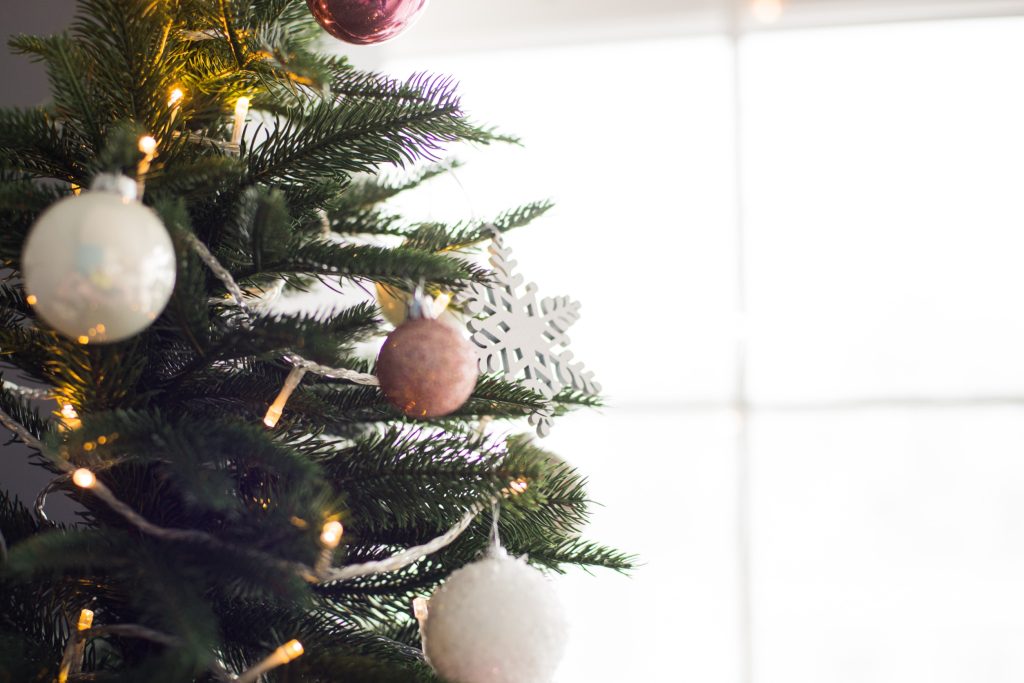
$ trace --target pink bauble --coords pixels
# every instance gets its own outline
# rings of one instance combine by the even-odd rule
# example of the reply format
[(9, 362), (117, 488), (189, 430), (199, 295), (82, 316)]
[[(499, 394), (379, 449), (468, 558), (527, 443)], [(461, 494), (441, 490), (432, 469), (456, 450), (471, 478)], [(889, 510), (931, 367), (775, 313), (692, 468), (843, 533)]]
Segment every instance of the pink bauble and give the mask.
[(318, 23), (332, 35), (346, 42), (363, 45), (376, 44), (386, 41), (396, 36), (412, 25), (425, 8), (429, 0), (307, 0), (307, 4)]
[(376, 370), (381, 389), (389, 402), (408, 416), (425, 419), (447, 415), (460, 408), (468, 399), (474, 390), (478, 375), (478, 363), (474, 348), (462, 335), (460, 331), (438, 320), (421, 318), (406, 320), (388, 336), (378, 356)]

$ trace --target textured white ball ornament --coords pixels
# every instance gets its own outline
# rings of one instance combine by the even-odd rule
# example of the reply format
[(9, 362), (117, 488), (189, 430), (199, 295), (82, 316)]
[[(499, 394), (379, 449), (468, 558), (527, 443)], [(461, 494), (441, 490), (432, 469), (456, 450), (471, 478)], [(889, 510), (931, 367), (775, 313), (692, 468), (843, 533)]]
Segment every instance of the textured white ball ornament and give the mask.
[(81, 343), (102, 343), (118, 341), (133, 336), (150, 325), (163, 310), (173, 291), (176, 275), (175, 252), (169, 235), (154, 211), (135, 200), (135, 183), (122, 176), (99, 176), (91, 191), (62, 199), (47, 209), (32, 227), (22, 252), (22, 271), (26, 293), (40, 318), (60, 333)]
[(495, 548), (487, 557), (454, 572), (431, 598), (421, 632), (426, 659), (440, 676), (451, 683), (549, 683), (564, 653), (568, 632), (568, 624), (554, 587), (541, 573), (522, 560), (509, 557), (503, 549)]

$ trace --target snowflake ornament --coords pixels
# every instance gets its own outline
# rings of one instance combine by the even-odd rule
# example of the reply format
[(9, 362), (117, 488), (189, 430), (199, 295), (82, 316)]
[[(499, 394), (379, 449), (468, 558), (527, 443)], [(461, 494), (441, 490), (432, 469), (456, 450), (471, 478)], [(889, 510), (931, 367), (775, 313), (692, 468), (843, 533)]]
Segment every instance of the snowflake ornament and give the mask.
[[(463, 298), (465, 309), (471, 318), (467, 322), (472, 341), (477, 348), (481, 372), (502, 372), (506, 381), (517, 381), (551, 399), (564, 387), (591, 394), (600, 393), (600, 385), (593, 380), (593, 373), (585, 370), (582, 363), (574, 363), (567, 331), (579, 318), (580, 304), (565, 297), (547, 298), (537, 301), (537, 286), (533, 283), (526, 284), (521, 296), (518, 292), (525, 279), (514, 271), (517, 263), (512, 257), (511, 248), (505, 246), (502, 236), (496, 232), (489, 247), (490, 261), (496, 275), (496, 283), (494, 287), (472, 283)], [(552, 407), (530, 415), (530, 424), (535, 426), (540, 437), (548, 435), (552, 424)]]

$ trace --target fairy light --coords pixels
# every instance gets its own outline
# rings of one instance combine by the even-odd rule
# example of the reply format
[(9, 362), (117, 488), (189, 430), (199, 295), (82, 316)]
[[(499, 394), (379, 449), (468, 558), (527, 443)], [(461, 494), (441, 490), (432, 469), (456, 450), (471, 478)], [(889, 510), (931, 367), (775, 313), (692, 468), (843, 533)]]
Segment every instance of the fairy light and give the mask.
[(168, 106), (170, 110), (170, 114), (169, 127), (173, 127), (175, 121), (181, 106), (181, 103), (184, 97), (184, 93), (182, 89), (176, 86), (170, 93), (168, 99)]
[(320, 537), (320, 542), (323, 547), (318, 561), (314, 570), (316, 575), (321, 576), (325, 575), (330, 569), (332, 565), (335, 550), (339, 545), (344, 533), (344, 528), (341, 522), (336, 520), (329, 520), (323, 525)]
[(77, 623), (77, 631), (84, 631), (90, 629), (92, 626), (94, 618), (94, 611), (87, 609), (82, 609)]
[(520, 477), (510, 482), (508, 487), (506, 490), (509, 495), (519, 495), (526, 492), (529, 487), (529, 481), (524, 477)]
[(281, 664), (286, 664), (304, 654), (304, 648), (300, 641), (293, 639), (277, 649), (272, 656), (277, 657), (281, 659)]
[(155, 138), (149, 135), (140, 138), (138, 145), (139, 151), (143, 153), (144, 157), (139, 163), (136, 172), (137, 195), (140, 200), (143, 195), (145, 187), (145, 178), (149, 171), (157, 151), (157, 142)]
[(96, 484), (96, 476), (92, 471), (86, 468), (79, 468), (74, 471), (72, 475), (72, 480), (75, 485), (83, 489), (92, 489)]
[(274, 401), (268, 409), (263, 421), (267, 427), (272, 428), (276, 426), (290, 397), (301, 381), (307, 370), (301, 367), (295, 367), (288, 374), (280, 392)]
[(73, 405), (69, 403), (62, 403), (59, 411), (60, 419), (60, 426), (66, 430), (74, 430), (81, 426), (81, 421), (77, 412)]
[(783, 12), (783, 0), (753, 0), (750, 9), (752, 15), (759, 23), (766, 24), (774, 24), (780, 19)]
[(304, 646), (297, 640), (291, 640), (278, 648), (269, 656), (250, 669), (234, 679), (235, 683), (254, 683), (264, 674), (273, 669), (286, 664), (300, 657), (304, 652)]
[(329, 521), (324, 524), (320, 538), (320, 540), (324, 547), (330, 549), (334, 549), (339, 545), (344, 532), (343, 525), (338, 521)]
[(87, 609), (81, 609), (76, 626), (77, 633), (71, 635), (65, 649), (57, 679), (58, 683), (67, 683), (71, 674), (76, 674), (81, 671), (84, 658), (85, 640), (79, 634), (92, 628), (94, 617), (94, 611)]
[(34, 295), (29, 295), (26, 297), (26, 301), (28, 305), (33, 306), (37, 304), (38, 302), (38, 297)]
[(231, 139), (231, 144), (236, 146), (241, 143), (243, 129), (250, 105), (250, 99), (245, 96), (241, 96), (236, 103), (234, 113), (234, 118)]

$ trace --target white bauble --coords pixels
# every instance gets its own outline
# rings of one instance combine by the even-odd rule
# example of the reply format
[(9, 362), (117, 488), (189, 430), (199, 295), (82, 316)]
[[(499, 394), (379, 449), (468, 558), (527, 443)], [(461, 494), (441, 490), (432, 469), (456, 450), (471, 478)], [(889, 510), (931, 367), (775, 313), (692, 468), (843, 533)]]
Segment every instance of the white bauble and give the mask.
[(554, 587), (541, 573), (522, 560), (509, 557), (503, 550), (497, 549), (484, 559), (456, 570), (430, 599), (427, 616), (421, 630), (426, 657), (437, 673), (451, 683), (549, 683), (564, 653), (568, 630), (568, 623)]
[(101, 343), (118, 341), (132, 336), (149, 326), (163, 310), (173, 291), (176, 274), (175, 254), (171, 239), (156, 213), (130, 196), (108, 191), (91, 191), (59, 200), (44, 212), (32, 227), (22, 252), (22, 271), (26, 293), (40, 318), (60, 333), (82, 343)]

